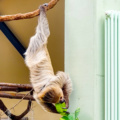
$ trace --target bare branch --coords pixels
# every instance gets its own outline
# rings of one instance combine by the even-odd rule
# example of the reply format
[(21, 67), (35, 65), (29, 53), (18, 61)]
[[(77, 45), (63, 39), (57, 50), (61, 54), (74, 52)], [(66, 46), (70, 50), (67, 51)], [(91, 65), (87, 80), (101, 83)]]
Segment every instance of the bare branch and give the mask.
[(14, 87), (4, 86), (0, 86), (0, 91), (8, 91), (21, 92), (30, 91), (32, 89), (26, 88), (22, 88)]
[(17, 99), (22, 99), (23, 98), (25, 100), (30, 100), (34, 101), (35, 100), (32, 95), (29, 95), (25, 96), (25, 94), (21, 94), (11, 93), (0, 92), (0, 97), (4, 98)]
[[(31, 100), (29, 100), (28, 103), (27, 109), (20, 115), (18, 116), (20, 120), (22, 118), (30, 111), (31, 107)], [(30, 95), (33, 95), (33, 91), (32, 92), (31, 90)]]
[[(34, 100), (33, 95), (33, 87), (32, 89), (31, 85), (27, 84), (28, 85), (24, 84), (21, 84), (23, 85), (19, 84), (4, 83), (0, 83), (0, 88), (1, 92), (3, 90), (7, 91), (6, 90), (12, 91), (11, 90), (13, 91), (20, 90), (24, 91), (23, 90), (24, 88), (25, 92), (27, 89), (27, 92), (29, 88), (30, 92), (26, 94), (22, 94), (10, 93), (0, 92), (0, 97), (6, 98), (17, 99), (21, 99), (18, 103), (13, 106), (12, 108), (8, 109), (7, 108), (3, 102), (2, 101), (1, 99), (0, 102), (0, 108), (4, 113), (5, 114), (10, 118), (13, 120), (20, 120), (30, 111), (31, 105), (31, 101)], [(9, 111), (12, 109), (16, 107), (22, 100), (29, 100), (28, 103), (27, 109), (20, 115), (18, 116), (14, 115)], [(18, 87), (19, 89), (16, 88)]]
[(0, 108), (7, 116), (13, 120), (19, 120), (25, 116), (30, 110), (31, 106), (31, 100), (28, 101), (27, 109), (20, 115), (18, 116), (14, 115), (11, 113), (10, 112), (0, 98)]
[(30, 84), (20, 84), (8, 83), (0, 83), (0, 87), (3, 86), (13, 87), (17, 87), (19, 89), (26, 89), (30, 91), (32, 89), (32, 85)]
[(18, 118), (14, 120), (20, 120), (22, 118), (30, 111), (31, 107), (31, 99), (30, 101), (29, 99), (27, 109), (20, 115), (16, 117)]
[(1, 99), (0, 100), (0, 108), (7, 116), (11, 118), (11, 119), (17, 117), (15, 115), (11, 114), (9, 110), (7, 110), (7, 108), (4, 103), (3, 103)]
[[(32, 18), (39, 15), (40, 11), (38, 8), (36, 11), (35, 9), (35, 11), (22, 14), (21, 13), (12, 15), (8, 15), (0, 16), (0, 22), (7, 21), (16, 20), (23, 19), (27, 19)], [(47, 11), (55, 6), (59, 0), (51, 0), (48, 4), (47, 6), (44, 6), (46, 11)]]

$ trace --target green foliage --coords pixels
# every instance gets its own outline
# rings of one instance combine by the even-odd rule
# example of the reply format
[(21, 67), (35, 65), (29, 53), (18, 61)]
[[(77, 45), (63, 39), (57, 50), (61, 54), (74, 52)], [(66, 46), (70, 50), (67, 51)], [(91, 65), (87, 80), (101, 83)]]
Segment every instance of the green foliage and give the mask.
[(55, 103), (56, 109), (59, 113), (62, 113), (67, 111), (67, 109), (63, 109), (66, 107), (65, 103), (57, 103), (56, 105)]
[(66, 108), (64, 107), (66, 107), (65, 103), (59, 103), (55, 104), (56, 109), (63, 117), (59, 119), (62, 120), (79, 120), (78, 116), (80, 112), (80, 108), (76, 109), (77, 110), (73, 113), (68, 113)]

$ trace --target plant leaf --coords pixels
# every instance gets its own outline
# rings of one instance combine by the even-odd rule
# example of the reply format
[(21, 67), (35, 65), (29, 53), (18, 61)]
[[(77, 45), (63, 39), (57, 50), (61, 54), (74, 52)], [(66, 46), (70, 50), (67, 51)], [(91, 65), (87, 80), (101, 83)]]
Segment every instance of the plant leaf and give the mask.
[(62, 109), (66, 107), (66, 104), (64, 103), (59, 103), (55, 104), (55, 105), (57, 112), (62, 113), (67, 111), (67, 109)]
[(60, 120), (68, 120), (70, 119), (66, 116), (62, 116), (64, 117), (60, 118)]
[(75, 114), (73, 113), (68, 115), (69, 120), (75, 120)]
[(67, 106), (66, 105), (65, 103), (59, 103), (55, 104), (56, 109), (58, 113), (60, 113), (63, 117), (59, 119), (62, 120), (79, 120), (78, 117), (78, 116), (80, 112), (80, 108), (76, 109), (77, 110), (73, 113), (69, 114), (65, 111), (67, 111), (67, 109), (63, 109)]
[(79, 120), (77, 117), (75, 120)]
[(75, 110), (75, 118), (77, 119), (80, 112), (80, 108), (77, 108), (76, 112)]
[(68, 113), (64, 112), (60, 113), (62, 116), (68, 116)]

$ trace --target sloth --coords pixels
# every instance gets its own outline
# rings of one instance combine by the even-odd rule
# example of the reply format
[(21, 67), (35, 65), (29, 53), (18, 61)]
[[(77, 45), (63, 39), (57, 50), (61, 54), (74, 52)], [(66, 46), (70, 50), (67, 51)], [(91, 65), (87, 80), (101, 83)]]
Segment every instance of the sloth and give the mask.
[(58, 113), (55, 107), (55, 103), (61, 103), (65, 102), (66, 104), (66, 108), (70, 107), (69, 106), (69, 96), (72, 91), (72, 85), (70, 77), (64, 72), (60, 71), (56, 73), (58, 74), (54, 74), (53, 68), (51, 62), (51, 61), (47, 48), (47, 44), (48, 38), (50, 34), (48, 22), (45, 10), (44, 5), (43, 5), (39, 7), (40, 11), (40, 14), (38, 18), (38, 26), (37, 24), (36, 32), (34, 36), (30, 38), (30, 42), (27, 49), (25, 53), (25, 62), (30, 71), (30, 81), (33, 87), (34, 91), (34, 95), (33, 95), (38, 104), (40, 104), (42, 108), (46, 111), (56, 113)]

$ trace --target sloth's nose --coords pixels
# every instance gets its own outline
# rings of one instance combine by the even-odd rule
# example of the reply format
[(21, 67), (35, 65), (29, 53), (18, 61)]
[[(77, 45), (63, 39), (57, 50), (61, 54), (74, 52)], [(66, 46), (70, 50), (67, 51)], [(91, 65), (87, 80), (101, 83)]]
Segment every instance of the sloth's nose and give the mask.
[(58, 102), (60, 103), (64, 103), (65, 101), (65, 99), (62, 99)]

